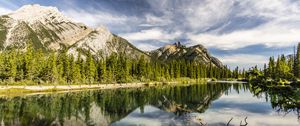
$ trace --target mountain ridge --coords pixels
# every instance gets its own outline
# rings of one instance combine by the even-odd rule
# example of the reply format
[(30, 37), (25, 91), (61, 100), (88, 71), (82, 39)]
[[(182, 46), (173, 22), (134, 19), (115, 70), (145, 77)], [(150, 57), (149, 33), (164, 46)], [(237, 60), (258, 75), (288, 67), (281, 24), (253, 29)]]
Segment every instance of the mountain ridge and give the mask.
[(0, 49), (4, 50), (12, 48), (18, 48), (25, 51), (30, 42), (34, 48), (38, 48), (47, 51), (58, 51), (66, 48), (69, 54), (77, 55), (79, 50), (91, 51), (92, 55), (96, 55), (101, 52), (105, 52), (104, 56), (108, 56), (114, 53), (119, 53), (121, 52), (130, 57), (135, 58), (139, 57), (143, 55), (148, 58), (150, 57), (147, 54), (140, 50), (136, 48), (126, 40), (122, 38), (111, 33), (108, 29), (103, 26), (96, 28), (91, 28), (87, 26), (82, 23), (78, 23), (74, 22), (70, 19), (65, 16), (55, 7), (49, 7), (41, 6), (37, 4), (31, 5), (26, 5), (11, 13), (6, 15), (0, 16)]
[(199, 44), (193, 46), (187, 47), (179, 42), (173, 44), (169, 44), (155, 50), (148, 52), (149, 55), (155, 60), (159, 60), (163, 62), (176, 60), (177, 61), (183, 60), (186, 61), (195, 61), (203, 64), (208, 65), (212, 64), (213, 66), (222, 67), (223, 67), (223, 65), (221, 61), (220, 61), (216, 58), (210, 55), (210, 54), (206, 48), (203, 45)]
[(195, 45), (190, 47), (186, 47), (179, 42), (172, 45), (167, 45), (156, 50), (147, 53), (137, 48), (125, 39), (110, 32), (106, 27), (102, 26), (96, 28), (92, 28), (82, 23), (78, 23), (65, 16), (55, 7), (47, 7), (36, 4), (31, 5), (25, 5), (17, 10), (9, 14), (0, 16), (0, 50), (6, 50), (12, 48), (17, 48), (25, 51), (29, 44), (32, 44), (35, 49), (41, 49), (45, 51), (57, 51), (67, 49), (67, 53), (76, 56), (79, 52), (77, 51), (91, 51), (91, 54), (96, 55), (101, 55), (102, 58), (109, 56), (114, 53), (125, 55), (130, 58), (137, 59), (141, 56), (144, 55), (146, 59), (151, 59), (163, 61), (181, 60), (194, 61), (207, 65), (212, 64), (213, 66), (222, 67), (222, 63), (216, 58), (210, 55), (207, 49), (202, 45)]

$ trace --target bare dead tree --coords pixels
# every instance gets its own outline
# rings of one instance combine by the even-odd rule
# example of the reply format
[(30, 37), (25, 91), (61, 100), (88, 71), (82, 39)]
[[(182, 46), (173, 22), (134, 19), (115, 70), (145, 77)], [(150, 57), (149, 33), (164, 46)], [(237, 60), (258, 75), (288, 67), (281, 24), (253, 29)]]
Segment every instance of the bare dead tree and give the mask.
[(232, 121), (233, 117), (230, 117), (232, 118), (228, 121), (227, 126), (229, 126), (231, 121)]
[(248, 125), (247, 118), (246, 116), (244, 120), (245, 124), (243, 125), (242, 125), (242, 121), (240, 122), (240, 126), (246, 126)]
[(207, 126), (207, 123), (204, 123), (200, 122), (201, 126)]
[[(245, 124), (242, 124), (243, 121), (240, 121), (240, 126), (247, 126), (248, 125), (247, 118), (246, 116), (244, 120)], [(230, 126), (230, 123), (233, 119), (233, 117), (228, 121), (227, 126)]]

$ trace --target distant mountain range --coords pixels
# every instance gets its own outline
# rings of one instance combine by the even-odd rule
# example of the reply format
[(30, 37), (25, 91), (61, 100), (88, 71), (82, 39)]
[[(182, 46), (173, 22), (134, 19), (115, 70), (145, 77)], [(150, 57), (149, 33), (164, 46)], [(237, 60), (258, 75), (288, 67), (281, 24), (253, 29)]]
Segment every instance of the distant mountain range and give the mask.
[(197, 45), (190, 47), (186, 47), (177, 43), (173, 45), (167, 45), (151, 52), (145, 52), (140, 50), (123, 38), (113, 34), (106, 28), (102, 26), (97, 28), (93, 28), (81, 23), (76, 23), (66, 17), (55, 7), (48, 7), (37, 5), (25, 5), (14, 12), (0, 17), (0, 50), (7, 50), (13, 48), (17, 48), (21, 50), (26, 50), (26, 49), (30, 43), (34, 49), (41, 49), (45, 51), (57, 51), (66, 49), (69, 54), (77, 55), (79, 51), (91, 51), (92, 54), (104, 57), (111, 55), (113, 53), (120, 53), (134, 59), (136, 59), (143, 55), (147, 58), (164, 61), (179, 60), (186, 60), (195, 61), (206, 64), (212, 63), (210, 64), (220, 67), (224, 65), (216, 58), (211, 56), (205, 48), (201, 45)]

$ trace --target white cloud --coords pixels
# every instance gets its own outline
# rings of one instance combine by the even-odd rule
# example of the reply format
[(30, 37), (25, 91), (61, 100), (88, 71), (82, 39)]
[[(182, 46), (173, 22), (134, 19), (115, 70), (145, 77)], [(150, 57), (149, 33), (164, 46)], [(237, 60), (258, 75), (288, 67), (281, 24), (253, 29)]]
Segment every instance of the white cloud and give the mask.
[(229, 18), (229, 15), (231, 11), (233, 8), (234, 2), (231, 0), (219, 0), (215, 1), (209, 0), (207, 0), (203, 2), (197, 4), (193, 3), (189, 5), (188, 6), (186, 10), (184, 15), (186, 15), (186, 20), (190, 27), (196, 31), (209, 29), (211, 27)]
[(141, 27), (155, 27), (157, 25), (147, 24), (148, 23), (144, 24), (146, 23), (138, 25)]
[(182, 33), (178, 31), (178, 32), (169, 33), (159, 28), (151, 28), (153, 29), (143, 30), (139, 31), (141, 32), (137, 32), (121, 34), (119, 35), (131, 41), (142, 41), (153, 40), (157, 40), (161, 42), (168, 41), (175, 39), (181, 36), (182, 34)]
[[(159, 1), (155, 0), (150, 2), (155, 11), (156, 10), (164, 14), (159, 17), (151, 15), (146, 15), (146, 24), (141, 26), (156, 26), (153, 24), (159, 24), (164, 21), (168, 22), (166, 26), (161, 28), (167, 31), (171, 30), (176, 31), (182, 31), (183, 33), (181, 37), (186, 37), (192, 40), (194, 44), (202, 44), (209, 47), (215, 47), (221, 49), (235, 49), (257, 44), (264, 44), (270, 47), (276, 47), (289, 46), (293, 45), (300, 40), (300, 2), (292, 2), (288, 0), (263, 0), (259, 1), (247, 0), (243, 1), (235, 0), (226, 0), (210, 1), (212, 0), (196, 1), (192, 0), (188, 2), (179, 1)], [(258, 25), (253, 28), (249, 28), (233, 29), (233, 32), (221, 33), (222, 30), (226, 29), (225, 24), (229, 24), (234, 18), (246, 18), (256, 20), (264, 20), (265, 24)], [(208, 32), (202, 32), (212, 28), (217, 28), (216, 30)], [(160, 37), (152, 38), (158, 41), (162, 41)], [(245, 22), (235, 22), (239, 25)], [(145, 29), (144, 34), (148, 33)], [(141, 34), (133, 34), (137, 36)], [(139, 39), (131, 39), (135, 41)], [(160, 32), (164, 34), (164, 31)], [(142, 39), (144, 37), (138, 37)]]
[(196, 43), (199, 42), (203, 42), (205, 46), (212, 47), (223, 49), (235, 49), (248, 46), (251, 45), (260, 44), (264, 44), (270, 47), (283, 47), (290, 46), (294, 44), (299, 41), (300, 41), (300, 28), (292, 28), (288, 26), (279, 25), (279, 24), (275, 25), (267, 24), (264, 26), (249, 30), (243, 30), (235, 31), (231, 33), (218, 35), (214, 34), (204, 33), (196, 35), (192, 34), (188, 35), (191, 40)]
[(172, 18), (168, 15), (160, 16), (162, 17), (155, 16), (151, 14), (146, 14), (145, 16), (145, 20), (146, 24), (151, 24), (153, 26), (165, 26), (172, 23), (171, 19), (169, 18)]
[(12, 10), (7, 8), (1, 7), (0, 8), (0, 15), (4, 15), (9, 13), (13, 11)]
[[(126, 25), (125, 22), (129, 20), (129, 17), (122, 15), (114, 15), (110, 13), (103, 12), (95, 10), (93, 13), (83, 10), (78, 9), (80, 10), (67, 9), (69, 10), (64, 10), (63, 13), (67, 15), (67, 16), (72, 18), (73, 20), (77, 22), (81, 22), (93, 27), (97, 27), (101, 25), (106, 25), (110, 24), (119, 25), (121, 24)], [(137, 20), (133, 17), (130, 17), (132, 21), (133, 20)]]
[(244, 0), (246, 1), (241, 1), (240, 4), (241, 7), (248, 7), (244, 9), (239, 15), (244, 16), (259, 16), (269, 18), (279, 18), (297, 14), (298, 12), (299, 14), (299, 2), (292, 2), (289, 0), (262, 0), (258, 1), (248, 0)]
[[(256, 44), (264, 44), (270, 46), (274, 46), (278, 47), (283, 46), (289, 46), (300, 40), (299, 34), (300, 32), (300, 1), (280, 0), (262, 0), (258, 1), (250, 0), (219, 0), (215, 1), (209, 0), (170, 1), (166, 0), (149, 0), (150, 8), (148, 14), (140, 13), (144, 16), (136, 17), (127, 16), (130, 14), (124, 13), (112, 13), (116, 11), (100, 11), (95, 8), (90, 8), (86, 10), (82, 8), (78, 8), (73, 2), (66, 1), (68, 4), (62, 12), (78, 22), (82, 22), (90, 26), (108, 25), (112, 28), (117, 29), (113, 31), (127, 29), (116, 34), (118, 34), (122, 32), (124, 36), (136, 43), (143, 40), (151, 40), (164, 41), (173, 40), (177, 38), (191, 39), (196, 45), (200, 42), (205, 46), (221, 48), (222, 49), (234, 49)], [(234, 30), (230, 33), (220, 33), (225, 27), (219, 24), (231, 22), (236, 17), (247, 17), (251, 19), (253, 17), (260, 19), (264, 19), (266, 23), (250, 29)], [(4, 8), (0, 8), (0, 14), (8, 12), (11, 10)], [(202, 32), (213, 27), (213, 28), (219, 28), (213, 32)], [(160, 28), (148, 29), (151, 27), (158, 27)], [(131, 32), (137, 30), (138, 28), (140, 32)], [(170, 33), (169, 31), (178, 31), (174, 33)], [(244, 22), (236, 22), (241, 24)], [(71, 9), (76, 7), (78, 9)]]
[[(215, 1), (209, 0), (194, 0), (182, 1), (154, 0), (150, 0), (148, 1), (154, 12), (158, 12), (162, 15), (156, 18), (160, 18), (159, 19), (168, 23), (168, 28), (179, 30), (184, 30), (189, 29), (193, 31), (193, 32), (204, 31), (210, 28), (211, 27), (216, 25), (228, 19), (234, 5), (234, 0), (219, 0)], [(145, 16), (148, 18), (148, 15)]]
[(234, 54), (235, 55), (218, 56), (220, 57), (216, 56), (221, 60), (221, 62), (232, 67), (231, 69), (234, 69), (235, 66), (239, 66), (241, 68), (250, 68), (256, 65), (258, 65), (259, 68), (262, 68), (264, 63), (267, 63), (269, 57), (267, 56), (261, 55), (245, 54)]
[(160, 48), (159, 46), (154, 46), (156, 45), (151, 44), (151, 42), (147, 43), (136, 43), (135, 46), (141, 50), (146, 51), (150, 51)]
[(195, 44), (201, 42), (205, 45), (210, 47), (214, 47), (222, 49), (235, 49), (251, 45), (260, 44), (264, 44), (270, 47), (277, 47), (290, 46), (295, 44), (300, 41), (300, 7), (300, 3), (291, 3), (286, 0), (268, 0), (256, 1), (251, 0), (247, 1), (244, 1), (239, 4), (240, 8), (244, 8), (235, 16), (258, 17), (266, 20), (266, 23), (256, 27), (249, 29), (236, 30), (230, 33), (219, 34), (217, 33), (202, 33), (196, 34), (192, 33), (188, 33), (188, 37), (193, 40)]

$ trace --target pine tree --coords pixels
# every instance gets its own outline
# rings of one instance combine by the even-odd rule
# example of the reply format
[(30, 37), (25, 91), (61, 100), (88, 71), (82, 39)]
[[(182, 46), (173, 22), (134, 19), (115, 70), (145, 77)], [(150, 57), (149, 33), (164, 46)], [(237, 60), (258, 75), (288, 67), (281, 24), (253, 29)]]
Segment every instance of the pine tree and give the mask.
[(234, 78), (238, 79), (239, 77), (239, 67), (237, 66), (234, 71)]
[(45, 73), (44, 74), (45, 70), (44, 72), (45, 64), (46, 64), (45, 61), (45, 57), (43, 51), (41, 49), (37, 49), (39, 50), (37, 51), (33, 54), (35, 58), (33, 60), (32, 65), (35, 66), (34, 69), (35, 67), (33, 75), (35, 80), (38, 80), (39, 83), (44, 77), (43, 76)]
[(164, 72), (165, 70), (165, 78), (166, 80), (170, 80), (170, 76), (169, 69), (167, 68), (165, 68)]
[(88, 79), (89, 83), (93, 83), (94, 81), (95, 74), (96, 72), (96, 68), (93, 56), (92, 56), (90, 51), (89, 50), (87, 55), (86, 62), (86, 78)]
[(268, 70), (268, 76), (266, 77), (270, 77), (274, 79), (275, 77), (275, 64), (274, 57), (270, 57), (269, 59), (269, 63), (268, 67), (269, 65), (267, 72)]
[(142, 55), (139, 60), (138, 63), (137, 68), (138, 72), (138, 76), (141, 80), (143, 76), (144, 78), (146, 74), (146, 63), (144, 55)]
[(170, 78), (174, 78), (174, 69), (173, 65), (174, 67), (173, 63), (171, 63), (169, 64), (170, 70)]
[(293, 57), (295, 57), (294, 60), (294, 66), (293, 64), (294, 67), (294, 71), (293, 69), (294, 73), (294, 76), (298, 78), (300, 78), (300, 43), (298, 43), (296, 55)]
[(124, 76), (127, 83), (130, 79), (130, 74), (131, 62), (130, 61), (126, 56), (125, 61), (124, 65), (126, 66), (124, 66), (125, 68), (124, 67), (125, 72)]
[(71, 78), (70, 73), (70, 64), (69, 57), (66, 52), (67, 51), (63, 51), (60, 56), (60, 60), (61, 64), (59, 65), (62, 65), (62, 70), (63, 70), (61, 75), (64, 81), (65, 80), (68, 84), (71, 80), (69, 79)]
[(48, 75), (49, 75), (49, 79), (51, 82), (52, 83), (56, 83), (58, 80), (59, 76), (57, 67), (57, 63), (55, 62), (57, 62), (57, 58), (54, 52), (52, 52), (49, 57), (48, 63), (47, 67), (49, 72)]
[(73, 82), (75, 83), (79, 83), (83, 80), (82, 79), (80, 68), (80, 61), (76, 62), (78, 61), (74, 62), (72, 63), (74, 63), (72, 71), (73, 72), (72, 77), (73, 75), (72, 79), (73, 77)]
[(180, 68), (180, 63), (178, 62), (174, 62), (176, 63), (175, 68), (175, 78), (180, 78), (181, 69)]
[(208, 73), (209, 77), (209, 78), (213, 78), (213, 67), (211, 61), (209, 64), (209, 75)]
[(69, 75), (67, 79), (69, 82), (69, 83), (73, 83), (74, 79), (75, 80), (74, 76), (75, 78), (74, 72), (75, 74), (76, 64), (74, 60), (74, 56), (72, 55), (71, 54), (68, 58), (69, 62), (69, 69), (70, 67), (69, 71)]
[(107, 82), (112, 82), (113, 80), (113, 71), (111, 67), (108, 67), (107, 76)]
[(77, 83), (81, 83), (83, 80), (82, 81), (83, 76), (82, 75), (83, 71), (82, 70), (84, 69), (82, 69), (84, 65), (83, 66), (83, 62), (81, 58), (81, 51), (78, 51), (77, 58), (75, 62), (75, 66), (74, 66), (75, 68), (73, 70), (74, 74), (73, 72), (73, 78), (75, 78), (75, 82)]
[(264, 66), (264, 70), (263, 68), (264, 74), (264, 76), (267, 76), (267, 66), (265, 62)]
[[(17, 61), (17, 73), (16, 80), (18, 81), (22, 81), (24, 78), (24, 71), (22, 70), (24, 70), (23, 66), (24, 68), (23, 57), (24, 57), (23, 53), (18, 50), (17, 53), (17, 59), (16, 57)], [(46, 71), (42, 71), (45, 72), (42, 74), (45, 74)], [(43, 79), (47, 80), (44, 78), (44, 77), (43, 75)], [(1, 58), (1, 53), (0, 56)]]
[(278, 56), (276, 63), (275, 71), (274, 75), (275, 73), (274, 77), (276, 77), (273, 79), (276, 79), (280, 77), (281, 75), (280, 76), (280, 71), (282, 68), (281, 67), (280, 56)]
[(158, 63), (154, 63), (154, 68), (155, 66), (154, 71), (154, 80), (157, 81), (161, 78), (161, 68), (159, 64)]
[(11, 81), (15, 81), (17, 72), (17, 65), (16, 52), (17, 51), (13, 50), (11, 51), (10, 52), (9, 57), (8, 61), (9, 59), (9, 67), (8, 65), (9, 69), (9, 76)]
[(281, 73), (279, 77), (289, 79), (286, 77), (289, 77), (290, 67), (288, 65), (287, 60), (286, 62), (286, 57), (283, 55), (281, 55), (280, 60), (280, 67), (281, 65), (280, 69), (280, 73)]
[(25, 54), (24, 63), (24, 68), (23, 72), (24, 70), (24, 75), (27, 80), (31, 80), (33, 79), (34, 69), (33, 62), (32, 64), (33, 58), (33, 52), (34, 54), (33, 49), (31, 43), (27, 48), (27, 50)]
[(99, 77), (102, 82), (107, 82), (107, 78), (106, 80), (107, 76), (107, 71), (106, 73), (107, 69), (106, 65), (106, 61), (104, 58), (101, 62), (100, 60), (100, 74), (99, 72), (100, 77)]

